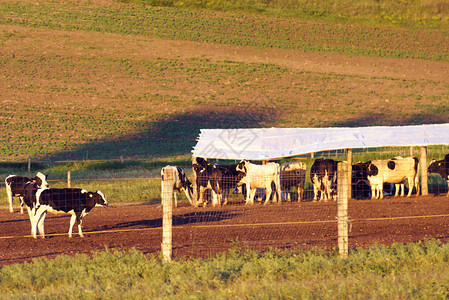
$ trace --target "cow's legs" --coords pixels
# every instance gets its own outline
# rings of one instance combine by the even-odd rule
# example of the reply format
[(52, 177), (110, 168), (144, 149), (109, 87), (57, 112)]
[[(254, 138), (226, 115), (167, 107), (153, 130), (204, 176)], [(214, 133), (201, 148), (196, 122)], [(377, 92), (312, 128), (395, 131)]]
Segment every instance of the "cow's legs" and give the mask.
[[(69, 238), (73, 237), (72, 236), (72, 230), (74, 225), (76, 221), (76, 215), (74, 214), (73, 213), (70, 220), (70, 224), (68, 234)], [(81, 232), (80, 236), (82, 234)]]
[(36, 240), (38, 232), (42, 237), (44, 237), (43, 226), (42, 227), (42, 231), (39, 227), (42, 225), (38, 224), (41, 222), (42, 218), (45, 219), (44, 213), (45, 214), (46, 213), (46, 209), (41, 207), (37, 208), (33, 208), (31, 211), (30, 222), (31, 220), (31, 233), (32, 235)]
[(6, 185), (6, 189), (8, 200), (9, 205), (9, 209), (10, 213), (13, 213), (14, 212), (13, 207), (13, 197), (11, 188), (7, 183)]
[(41, 237), (41, 238), (45, 238), (44, 227), (44, 223), (47, 212), (48, 211), (44, 211), (41, 215), (38, 220), (37, 225), (38, 232)]
[(302, 200), (303, 195), (304, 191), (303, 187), (300, 185), (298, 185), (297, 188), (298, 198), (298, 202), (301, 202)]
[(377, 186), (379, 185), (376, 184), (372, 184), (371, 187), (372, 196), (371, 199), (378, 199), (378, 190)]
[(250, 204), (252, 205), (254, 204), (254, 200), (257, 189), (258, 188), (252, 188), (251, 189), (249, 184), (247, 184), (247, 197), (246, 204)]
[(24, 212), (24, 205), (25, 205), (23, 196), (21, 196), (19, 197), (20, 201), (20, 214), (23, 214)]
[(189, 193), (189, 188), (184, 188), (184, 191), (187, 198), (191, 205), (193, 204), (192, 198), (191, 197)]
[(177, 207), (177, 192), (175, 191), (173, 191), (174, 202), (174, 206)]
[(78, 223), (78, 232), (80, 237), (83, 238), (84, 238), (84, 236), (82, 230), (82, 217), (81, 217)]
[(316, 174), (315, 174), (312, 180), (313, 184), (314, 196), (313, 201), (317, 201), (319, 200), (318, 197), (319, 188), (321, 184), (318, 180), (318, 178)]
[[(415, 185), (415, 181), (414, 177), (410, 177), (412, 178), (408, 178), (409, 187), (409, 191), (407, 197), (410, 197), (412, 193), (413, 189)], [(404, 188), (405, 184), (403, 182), (403, 188), (402, 197), (404, 194)]]
[[(271, 185), (270, 187), (266, 187), (265, 192), (265, 196), (266, 198), (264, 204), (265, 205), (269, 202), (272, 192)], [(274, 195), (273, 197), (273, 203), (274, 201)]]

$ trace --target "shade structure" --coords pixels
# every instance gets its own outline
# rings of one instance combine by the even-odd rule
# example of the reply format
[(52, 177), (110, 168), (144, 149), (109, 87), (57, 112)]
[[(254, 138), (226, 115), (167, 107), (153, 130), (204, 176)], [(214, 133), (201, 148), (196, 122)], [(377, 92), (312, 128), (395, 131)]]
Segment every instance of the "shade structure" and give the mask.
[(192, 151), (193, 156), (215, 159), (238, 160), (244, 159), (253, 160), (271, 160), (330, 150), (398, 146), (423, 146), (443, 144), (449, 144), (449, 124), (428, 124), (426, 125), (400, 126), (345, 127), (313, 128), (257, 128), (235, 129), (201, 129), (198, 141)]

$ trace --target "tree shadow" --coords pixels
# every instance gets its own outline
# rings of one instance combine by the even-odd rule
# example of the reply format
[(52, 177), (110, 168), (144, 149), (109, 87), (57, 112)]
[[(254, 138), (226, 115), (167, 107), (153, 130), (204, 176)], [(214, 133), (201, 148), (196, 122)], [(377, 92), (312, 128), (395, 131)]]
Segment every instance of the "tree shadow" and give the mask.
[(156, 122), (148, 122), (143, 130), (140, 132), (109, 139), (96, 141), (81, 145), (76, 149), (72, 151), (64, 151), (52, 154), (48, 159), (53, 160), (76, 160), (99, 159), (139, 158), (158, 157), (166, 157), (186, 154), (190, 152), (195, 144), (201, 129), (212, 129), (253, 128), (264, 127), (269, 123), (276, 119), (276, 112), (272, 109), (239, 108), (233, 107), (231, 108), (219, 108), (203, 109), (176, 115), (172, 115)]

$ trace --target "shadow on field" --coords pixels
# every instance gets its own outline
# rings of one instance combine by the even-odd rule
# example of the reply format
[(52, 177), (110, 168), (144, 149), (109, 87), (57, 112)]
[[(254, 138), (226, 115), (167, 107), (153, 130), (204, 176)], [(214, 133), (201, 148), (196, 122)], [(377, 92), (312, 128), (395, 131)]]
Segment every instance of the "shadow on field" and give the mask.
[(159, 121), (147, 124), (146, 128), (143, 128), (141, 132), (112, 138), (108, 140), (97, 141), (82, 145), (77, 149), (73, 151), (56, 153), (49, 158), (52, 160), (73, 160), (96, 159), (118, 159), (122, 157), (126, 158), (153, 157), (165, 157), (189, 153), (195, 144), (201, 129), (214, 129), (221, 128), (225, 129), (240, 128), (253, 128), (262, 127), (276, 119), (276, 113), (273, 109), (241, 108), (235, 108), (211, 109), (204, 109), (179, 115), (173, 115)]
[[(181, 215), (173, 215), (173, 225), (178, 226), (190, 224), (199, 224), (209, 222), (217, 222), (230, 219), (239, 215), (239, 214), (232, 213), (219, 211), (200, 211), (198, 212), (189, 213)], [(162, 227), (162, 218), (158, 218), (149, 220), (151, 219), (140, 220), (129, 222), (125, 222), (112, 225), (107, 225), (97, 230), (127, 229), (136, 227), (141, 228), (155, 228)]]

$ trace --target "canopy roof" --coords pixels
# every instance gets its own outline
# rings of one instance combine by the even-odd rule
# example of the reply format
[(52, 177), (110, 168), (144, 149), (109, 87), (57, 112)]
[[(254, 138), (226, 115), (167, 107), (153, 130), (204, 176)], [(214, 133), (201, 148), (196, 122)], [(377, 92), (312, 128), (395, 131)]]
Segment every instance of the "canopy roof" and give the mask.
[(226, 159), (239, 160), (243, 159), (254, 160), (266, 160), (297, 156), (310, 153), (331, 150), (354, 148), (363, 148), (393, 146), (423, 146), (441, 144), (449, 144), (449, 124), (436, 124), (432, 125), (398, 126), (355, 127), (311, 128), (264, 128), (242, 129), (201, 129), (197, 144), (192, 150), (193, 156), (215, 159)]

